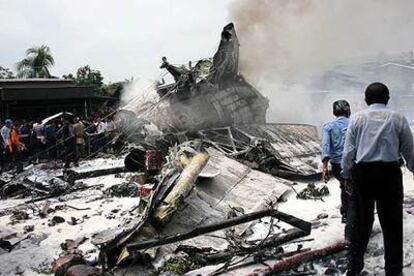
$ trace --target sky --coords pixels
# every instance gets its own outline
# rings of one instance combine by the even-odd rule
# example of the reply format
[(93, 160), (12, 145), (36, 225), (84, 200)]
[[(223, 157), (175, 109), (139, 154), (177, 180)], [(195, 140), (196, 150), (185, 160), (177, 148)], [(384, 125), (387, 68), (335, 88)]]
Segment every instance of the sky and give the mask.
[(78, 68), (87, 64), (103, 73), (105, 82), (113, 82), (131, 78), (157, 79), (163, 71), (159, 68), (162, 56), (166, 56), (171, 63), (186, 63), (190, 60), (213, 56), (219, 43), (221, 29), (229, 20), (228, 6), (234, 0), (87, 0), (43, 0), (39, 1), (27, 0), (0, 0), (0, 65), (15, 70), (16, 62), (24, 58), (26, 49), (33, 46), (48, 45), (55, 59), (55, 66), (50, 70), (54, 76), (61, 76), (68, 73), (75, 73)]

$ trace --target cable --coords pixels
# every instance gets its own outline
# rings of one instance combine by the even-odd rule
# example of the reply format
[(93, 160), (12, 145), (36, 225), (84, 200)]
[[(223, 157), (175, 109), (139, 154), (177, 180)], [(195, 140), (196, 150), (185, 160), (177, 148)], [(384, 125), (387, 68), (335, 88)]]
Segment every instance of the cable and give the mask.
[[(56, 148), (69, 140), (75, 138), (73, 137), (68, 137), (62, 140), (61, 140), (54, 145), (42, 151), (38, 152), (30, 157), (28, 161), (30, 162), (34, 160), (40, 156)], [(120, 110), (114, 110), (114, 111), (110, 113), (102, 118), (100, 118), (104, 120), (113, 115), (117, 113)], [(152, 84), (147, 87), (143, 89), (144, 93), (148, 93), (153, 85)], [(160, 78), (164, 77), (167, 73), (168, 72), (164, 72), (159, 75)], [(129, 101), (132, 101), (142, 95), (136, 95)], [(91, 125), (86, 128), (85, 127), (85, 131), (89, 130), (92, 126), (93, 125)], [(163, 98), (159, 100), (161, 101)]]

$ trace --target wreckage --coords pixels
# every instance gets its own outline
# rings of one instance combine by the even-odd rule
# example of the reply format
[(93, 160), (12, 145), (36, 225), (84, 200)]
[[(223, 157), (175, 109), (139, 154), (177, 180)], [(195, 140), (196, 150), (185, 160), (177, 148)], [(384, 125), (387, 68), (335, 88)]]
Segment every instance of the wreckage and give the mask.
[[(55, 170), (51, 173), (42, 173), (36, 166), (29, 168), (22, 174), (2, 179), (0, 190), (2, 197), (32, 197), (25, 203), (30, 204), (59, 198), (61, 202), (71, 193), (89, 190), (101, 190), (104, 197), (139, 196), (139, 204), (128, 211), (128, 218), (118, 225), (94, 234), (89, 242), (99, 248), (98, 264), (102, 270), (115, 272), (132, 263), (146, 263), (179, 253), (185, 254), (187, 260), (199, 267), (223, 263), (227, 264), (218, 272), (227, 272), (235, 259), (255, 255), (258, 251), (264, 259), (271, 255), (280, 259), (300, 253), (305, 254), (299, 261), (324, 254), (319, 251), (312, 255), (300, 249), (290, 252), (275, 252), (285, 243), (310, 234), (311, 224), (296, 217), (276, 210), (277, 204), (292, 190), (294, 178), (311, 178), (317, 176), (320, 151), (319, 139), (315, 127), (307, 125), (273, 124), (266, 123), (266, 111), (269, 102), (238, 73), (239, 43), (232, 23), (224, 27), (219, 48), (212, 60), (205, 59), (188, 68), (173, 66), (164, 57), (162, 66), (173, 76), (175, 83), (159, 85), (156, 90), (160, 98), (156, 105), (148, 108), (134, 107), (134, 100), (119, 112), (124, 123), (148, 121), (158, 126), (163, 133), (151, 139), (138, 140), (133, 148), (124, 150), (124, 164), (117, 163), (107, 168), (90, 168), (86, 170)], [(245, 238), (254, 220), (269, 218), (269, 232), (266, 238), (252, 241)], [(85, 185), (82, 180), (110, 175), (124, 175), (128, 174), (128, 183), (117, 185)], [(69, 266), (66, 261), (79, 252), (67, 250), (66, 246), (64, 259), (59, 258), (54, 264), (54, 270), (58, 275)], [(124, 125), (125, 137), (137, 130)], [(45, 204), (41, 214), (47, 216), (50, 203)], [(343, 244), (332, 247), (329, 252), (343, 250)], [(72, 267), (84, 265), (85, 261), (72, 263)], [(284, 229), (277, 233), (273, 227)]]
[(139, 109), (137, 103), (133, 100), (121, 109), (124, 111), (135, 112), (137, 117), (148, 119), (164, 131), (196, 130), (214, 127), (253, 123), (262, 124), (266, 122), (266, 111), (270, 101), (245, 80), (238, 70), (239, 50), (239, 42), (233, 24), (228, 24), (222, 31), (220, 44), (218, 50), (212, 59), (201, 59), (193, 66), (190, 62), (187, 66), (175, 66), (171, 64), (163, 56), (161, 68), (165, 68), (174, 78), (175, 83), (157, 85), (156, 92), (161, 99), (152, 107), (151, 111)]
[[(123, 112), (140, 110), (134, 116), (152, 122), (169, 135), (164, 135), (160, 140), (171, 145), (180, 144), (161, 153), (168, 158), (159, 174), (159, 180), (138, 220), (116, 231), (108, 230), (95, 237), (93, 242), (101, 248), (102, 258), (109, 267), (121, 265), (130, 258), (135, 258), (149, 248), (163, 246), (172, 252), (177, 250), (176, 246), (170, 247), (171, 243), (191, 240), (186, 246), (193, 247), (200, 244), (208, 244), (217, 249), (222, 242), (201, 235), (249, 221), (248, 220), (234, 224), (227, 222), (229, 206), (235, 206), (244, 213), (255, 214), (269, 207), (269, 202), (276, 203), (290, 188), (293, 183), (278, 177), (314, 177), (318, 172), (318, 157), (320, 153), (319, 139), (315, 127), (307, 125), (267, 124), (265, 119), (269, 101), (238, 73), (239, 44), (233, 23), (224, 27), (219, 48), (213, 59), (206, 59), (198, 61), (193, 68), (190, 62), (188, 68), (171, 65), (164, 56), (161, 67), (166, 69), (174, 78), (175, 83), (158, 85), (156, 90), (160, 100), (148, 109), (136, 108), (133, 101), (123, 108)], [(310, 234), (310, 224), (285, 214), (275, 214), (277, 219), (284, 221), (299, 228), (290, 235), (275, 237), (287, 240)], [(145, 172), (145, 149), (135, 149), (126, 158), (126, 166), (134, 171)], [(225, 250), (216, 258), (208, 254), (203, 256), (203, 260), (227, 261), (223, 256), (231, 256), (234, 252)], [(242, 235), (247, 228), (246, 226), (237, 229), (237, 235)], [(165, 237), (151, 241), (151, 237)], [(154, 146), (162, 151), (162, 146)], [(278, 244), (270, 242), (269, 246)], [(190, 228), (195, 230), (186, 233)], [(264, 216), (270, 216), (268, 211)]]
[(169, 63), (164, 56), (161, 67), (169, 72), (174, 79), (174, 83), (157, 85), (155, 92), (159, 95), (159, 100), (151, 104), (134, 99), (122, 108), (118, 115), (120, 127), (126, 131), (125, 136), (130, 137), (135, 136), (146, 123), (151, 122), (165, 133), (172, 133), (173, 138), (169, 143), (179, 143), (189, 139), (202, 139), (209, 142), (213, 147), (229, 156), (254, 164), (258, 169), (275, 175), (308, 177), (318, 172), (318, 156), (320, 152), (318, 133), (314, 126), (293, 124), (272, 124), (266, 123), (266, 113), (269, 103), (267, 98), (245, 80), (239, 72), (239, 44), (234, 25), (230, 23), (224, 27), (221, 36), (221, 40), (217, 51), (212, 59), (202, 59), (193, 66), (175, 66)]

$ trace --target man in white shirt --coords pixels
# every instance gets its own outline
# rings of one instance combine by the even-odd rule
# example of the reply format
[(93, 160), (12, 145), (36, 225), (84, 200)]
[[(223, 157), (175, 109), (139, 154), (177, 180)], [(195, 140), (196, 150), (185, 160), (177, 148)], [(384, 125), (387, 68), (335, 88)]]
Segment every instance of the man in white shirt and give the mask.
[(96, 126), (98, 135), (99, 134), (106, 132), (107, 128), (107, 124), (100, 119), (97, 119)]
[(5, 148), (8, 146), (10, 138), (11, 128), (13, 123), (10, 119), (6, 119), (8, 120), (5, 120), (5, 124), (0, 130), (0, 134), (2, 137), (4, 149)]
[(384, 238), (386, 276), (393, 276), (402, 275), (403, 259), (403, 219), (402, 212), (403, 194), (402, 175), (400, 167), (401, 155), (406, 162), (408, 168), (412, 173), (414, 169), (413, 157), (414, 153), (413, 138), (407, 119), (402, 115), (387, 108), (389, 97), (388, 87), (381, 83), (373, 83), (366, 88), (365, 95), (365, 100), (369, 107), (365, 110), (357, 113), (352, 117), (347, 130), (342, 163), (344, 179), (352, 179), (353, 192), (351, 198), (351, 234), (349, 256), (349, 267), (348, 276), (359, 275), (364, 265), (364, 256), (369, 240), (374, 219), (374, 207), (376, 206)]
[(0, 143), (2, 143), (0, 147), (0, 166), (1, 164), (0, 172), (5, 169), (7, 163), (9, 158), (8, 150), (7, 149), (9, 144), (11, 131), (12, 126), (13, 122), (9, 119), (7, 119), (4, 126), (0, 128), (0, 137), (1, 135)]

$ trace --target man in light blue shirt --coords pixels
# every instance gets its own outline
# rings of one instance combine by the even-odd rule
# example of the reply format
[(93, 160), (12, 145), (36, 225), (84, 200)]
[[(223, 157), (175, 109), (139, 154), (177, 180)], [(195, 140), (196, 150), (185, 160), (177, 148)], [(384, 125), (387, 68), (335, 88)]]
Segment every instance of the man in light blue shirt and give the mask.
[(357, 113), (351, 118), (346, 135), (343, 157), (343, 174), (346, 179), (352, 178), (353, 191), (351, 197), (351, 234), (349, 256), (349, 267), (348, 276), (359, 275), (364, 265), (364, 256), (369, 240), (374, 219), (374, 210), (376, 206), (383, 234), (385, 253), (385, 268), (386, 276), (395, 276), (402, 275), (403, 257), (403, 218), (402, 214), (403, 194), (402, 176), (399, 160), (403, 157), (409, 170), (414, 172), (413, 157), (414, 153), (413, 138), (407, 119), (402, 115), (387, 108), (389, 97), (388, 87), (381, 83), (373, 83), (366, 88), (365, 95), (365, 100), (369, 107), (365, 110)]
[(340, 182), (341, 192), (341, 207), (340, 211), (342, 216), (342, 223), (346, 222), (348, 208), (349, 196), (345, 189), (345, 182), (341, 175), (342, 168), (341, 167), (342, 155), (344, 147), (345, 135), (348, 125), (351, 112), (349, 103), (344, 100), (340, 100), (333, 103), (333, 113), (336, 117), (336, 119), (325, 124), (322, 129), (322, 161), (323, 165), (322, 172), (323, 179), (326, 183), (329, 178), (328, 162), (331, 163), (332, 172), (336, 179)]

